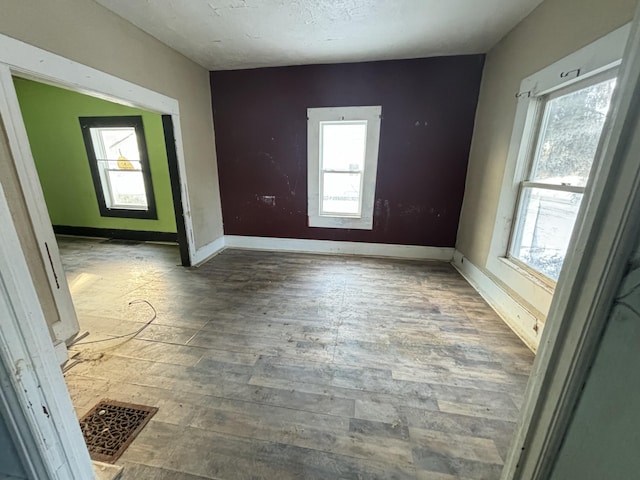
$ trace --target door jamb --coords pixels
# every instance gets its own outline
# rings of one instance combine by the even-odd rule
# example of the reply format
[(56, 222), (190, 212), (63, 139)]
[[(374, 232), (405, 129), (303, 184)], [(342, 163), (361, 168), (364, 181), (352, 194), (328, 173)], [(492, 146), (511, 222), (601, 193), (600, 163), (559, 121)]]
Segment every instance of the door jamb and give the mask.
[(180, 190), (180, 171), (178, 161), (174, 128), (174, 124), (170, 115), (162, 115), (162, 121), (169, 171), (174, 208), (175, 218), (177, 229), (177, 235), (182, 265), (186, 267), (191, 266), (184, 217), (184, 210)]
[[(0, 398), (13, 426), (19, 426), (22, 437), (18, 441), (37, 478), (63, 480), (85, 480), (95, 475), (56, 356), (53, 344), (13, 222), (3, 190), (0, 185), (0, 274), (0, 323), (0, 360), (7, 370), (11, 384), (10, 393), (16, 398), (15, 402), (6, 396)], [(197, 259), (187, 184), (186, 168), (181, 134), (179, 105), (177, 100), (63, 57), (0, 34), (0, 116), (7, 134), (7, 139), (27, 205), (33, 230), (45, 263), (50, 259), (52, 270), (47, 271), (52, 290), (58, 275), (56, 303), (65, 325), (56, 325), (56, 337), (61, 339), (71, 331), (77, 320), (31, 151), (13, 81), (14, 75), (157, 113), (170, 116), (175, 138), (175, 151), (185, 235), (187, 242), (189, 263)]]
[(11, 429), (26, 468), (33, 477), (45, 480), (83, 480), (94, 478), (93, 468), (61, 370), (58, 364), (47, 326), (3, 190), (0, 185), (0, 292), (0, 363), (7, 374), (0, 397), (0, 409), (7, 414), (7, 423)]
[(44, 200), (42, 190), (31, 152), (13, 82), (10, 68), (0, 62), (0, 115), (3, 120), (8, 142), (34, 232), (37, 238), (37, 243), (57, 309), (59, 321), (52, 325), (52, 331), (57, 341), (63, 343), (74, 335), (79, 329), (77, 316), (72, 301), (68, 285), (64, 278), (64, 272), (57, 245)]

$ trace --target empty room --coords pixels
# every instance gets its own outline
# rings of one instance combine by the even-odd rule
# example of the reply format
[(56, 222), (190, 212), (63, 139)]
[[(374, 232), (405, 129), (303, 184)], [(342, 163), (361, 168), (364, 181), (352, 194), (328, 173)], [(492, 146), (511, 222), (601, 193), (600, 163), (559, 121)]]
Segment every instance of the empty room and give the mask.
[(9, 0), (2, 5), (0, 29), (0, 478), (17, 480), (158, 479), (428, 479), (432, 480), (627, 479), (637, 475), (640, 386), (635, 369), (640, 331), (638, 263), (640, 35), (637, 0), (507, 0), (440, 2), (431, 0), (286, 2), (278, 0), (175, 1), (71, 0)]

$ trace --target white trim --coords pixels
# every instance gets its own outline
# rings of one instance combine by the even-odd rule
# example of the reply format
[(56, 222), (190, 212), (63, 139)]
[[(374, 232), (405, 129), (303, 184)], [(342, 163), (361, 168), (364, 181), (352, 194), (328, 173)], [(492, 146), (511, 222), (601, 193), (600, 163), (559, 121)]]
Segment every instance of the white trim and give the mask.
[(615, 296), (627, 270), (640, 234), (640, 223), (636, 220), (640, 209), (640, 163), (637, 156), (640, 151), (640, 111), (637, 106), (640, 92), (640, 18), (638, 10), (624, 55), (617, 90), (612, 105), (612, 116), (607, 120), (578, 220), (559, 280), (533, 368), (513, 443), (507, 456), (501, 479), (506, 480), (545, 480), (549, 478), (602, 338), (602, 333), (610, 315)]
[[(79, 329), (77, 318), (65, 278), (62, 264), (36, 169), (13, 82), (12, 74), (118, 103), (164, 114), (170, 114), (173, 122), (184, 219), (190, 260), (194, 262), (196, 251), (187, 183), (186, 167), (180, 126), (179, 105), (177, 100), (71, 60), (0, 34), (0, 114), (3, 118), (14, 160), (36, 238), (44, 264), (48, 267), (49, 257), (54, 271), (46, 269), (61, 321), (52, 326), (56, 340), (69, 340)], [(54, 275), (58, 277), (57, 284)]]
[(199, 266), (206, 262), (226, 248), (317, 254), (344, 255), (355, 255), (375, 257), (400, 258), (423, 260), (452, 261), (454, 252), (454, 248), (370, 243), (321, 240), (226, 235), (197, 250), (193, 266)]
[(375, 257), (397, 258), (444, 261), (448, 262), (453, 259), (454, 248), (372, 243), (303, 239), (226, 235), (198, 249), (194, 258), (193, 267), (202, 265), (227, 248), (317, 254), (344, 255), (355, 255)]
[(22, 77), (28, 78), (55, 86), (63, 86), (68, 89), (100, 98), (113, 102), (130, 106), (143, 108), (153, 112), (165, 114), (179, 114), (179, 106), (177, 100), (106, 73), (4, 35), (0, 33), (0, 62), (9, 66), (13, 72)]
[[(546, 67), (524, 79), (520, 86), (520, 92), (530, 91), (532, 97), (546, 94), (552, 91), (581, 81), (590, 76), (598, 74), (620, 65), (625, 46), (631, 29), (632, 24), (628, 23)], [(560, 74), (567, 73), (580, 69), (580, 75), (561, 78)], [(521, 97), (522, 102), (527, 97)]]
[[(20, 400), (16, 395), (15, 388), (9, 373), (0, 354), (0, 415), (4, 419), (9, 432), (9, 436), (18, 455), (17, 460), (23, 465), (25, 474), (30, 478), (46, 478), (46, 467), (42, 459), (36, 455), (32, 456), (28, 453), (37, 451), (36, 444), (36, 440), (29, 428), (21, 409)], [(0, 309), (4, 310), (5, 306), (4, 297), (0, 296)]]
[(172, 115), (181, 185), (182, 198), (190, 255), (196, 251), (186, 178), (186, 168), (181, 129), (179, 104), (178, 100), (120, 78), (1, 34), (0, 35), (0, 63), (8, 66), (13, 74), (22, 77), (125, 105), (157, 113)]
[(192, 259), (192, 266), (196, 267), (206, 262), (219, 253), (225, 248), (225, 237), (220, 237), (212, 242), (198, 249)]
[(481, 270), (458, 251), (455, 251), (452, 264), (458, 271), (487, 302), (519, 338), (535, 353), (538, 347), (540, 330), (535, 329), (539, 322), (535, 315), (519, 302)]
[(530, 273), (521, 268), (504, 256), (496, 256), (487, 259), (486, 267), (488, 271), (519, 295), (525, 301), (543, 314), (545, 318), (548, 314), (552, 299), (554, 290)]
[[(630, 25), (625, 25), (523, 80), (520, 86), (520, 92), (530, 92), (519, 97), (501, 190), (490, 248), (485, 267), (489, 272), (514, 291), (522, 299), (544, 315), (548, 314), (554, 292), (532, 276), (525, 274), (511, 262), (505, 261), (512, 224), (516, 211), (516, 204), (520, 182), (524, 177), (528, 162), (526, 156), (533, 138), (525, 138), (524, 132), (529, 130), (536, 117), (539, 102), (538, 97), (548, 92), (583, 80), (619, 65), (630, 30)], [(562, 79), (560, 74), (580, 69), (580, 76)]]
[[(375, 196), (382, 110), (382, 106), (344, 106), (346, 107), (307, 108), (307, 155), (308, 227), (372, 230)], [(321, 175), (321, 144), (320, 125), (324, 122), (341, 122), (366, 121), (367, 125), (366, 138), (365, 157), (361, 183), (361, 207), (359, 216), (338, 216), (320, 215)]]
[(12, 155), (17, 174), (21, 184), (24, 200), (30, 215), (40, 254), (51, 288), (57, 310), (59, 320), (51, 326), (56, 340), (64, 342), (71, 338), (79, 329), (78, 319), (72, 301), (51, 223), (33, 158), (13, 82), (10, 69), (0, 63), (0, 116), (3, 120), (8, 142)]
[(64, 364), (69, 358), (68, 351), (66, 343), (58, 340), (54, 344), (54, 349), (59, 365)]
[(452, 261), (454, 248), (371, 243), (321, 240), (262, 237), (238, 236), (229, 235), (224, 237), (225, 247), (232, 248), (274, 251), (320, 254), (357, 255), (365, 256), (446, 261)]
[(3, 387), (3, 402), (6, 395), (15, 400), (6, 405), (10, 424), (24, 426), (20, 430), (22, 452), (33, 466), (43, 472), (37, 477), (46, 480), (84, 480), (94, 478), (93, 468), (56, 356), (46, 323), (2, 187), (0, 186), (0, 276), (0, 359), (9, 378), (10, 387), (7, 392)]

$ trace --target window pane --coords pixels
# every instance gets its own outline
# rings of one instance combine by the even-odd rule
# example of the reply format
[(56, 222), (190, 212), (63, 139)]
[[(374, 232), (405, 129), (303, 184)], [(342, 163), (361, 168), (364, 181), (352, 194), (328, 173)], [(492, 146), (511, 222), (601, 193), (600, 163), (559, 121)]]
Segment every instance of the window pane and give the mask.
[(320, 215), (331, 213), (348, 215), (352, 216), (360, 214), (361, 173), (333, 173), (323, 172), (323, 185), (321, 211)]
[(518, 227), (514, 233), (511, 255), (530, 266), (537, 271), (556, 281), (563, 263), (582, 198), (582, 194), (549, 190), (537, 188), (523, 188), (522, 196), (518, 218)]
[(102, 161), (104, 160), (98, 160), (98, 163), (102, 168), (118, 170), (141, 170), (141, 162), (134, 160), (131, 161), (127, 160), (125, 162), (116, 160)]
[(321, 165), (323, 170), (341, 170), (362, 171), (364, 167), (367, 126), (366, 122), (346, 122), (344, 123), (321, 123)]
[(134, 160), (140, 160), (140, 156), (134, 127), (110, 127), (108, 128), (92, 128), (91, 132), (94, 145), (95, 154), (97, 159), (106, 159), (124, 162)]
[(111, 169), (107, 170), (111, 202), (111, 206), (116, 208), (120, 207), (131, 208), (147, 209), (147, 201), (143, 176), (142, 171), (130, 170), (115, 170)]
[(546, 103), (531, 179), (538, 182), (582, 186), (586, 185), (616, 82), (614, 78), (550, 100)]

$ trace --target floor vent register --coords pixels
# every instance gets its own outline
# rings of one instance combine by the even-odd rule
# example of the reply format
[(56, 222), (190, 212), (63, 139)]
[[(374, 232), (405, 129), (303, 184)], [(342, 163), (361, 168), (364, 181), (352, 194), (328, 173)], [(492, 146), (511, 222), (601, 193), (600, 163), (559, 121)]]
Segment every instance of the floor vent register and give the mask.
[(80, 426), (92, 460), (109, 463), (113, 463), (120, 457), (157, 411), (157, 407), (152, 407), (110, 400), (102, 400), (80, 419)]

